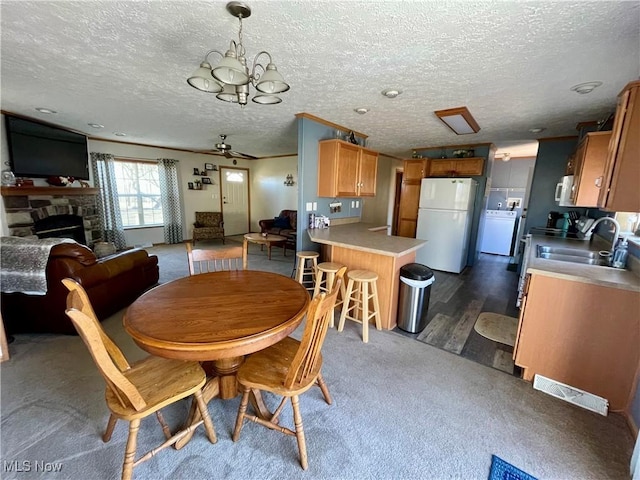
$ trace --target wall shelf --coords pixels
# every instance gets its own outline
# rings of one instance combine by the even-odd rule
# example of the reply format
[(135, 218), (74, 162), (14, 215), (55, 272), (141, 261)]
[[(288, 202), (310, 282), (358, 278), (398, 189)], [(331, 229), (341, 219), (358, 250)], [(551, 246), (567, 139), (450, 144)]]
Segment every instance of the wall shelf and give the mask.
[(100, 189), (91, 187), (87, 188), (79, 187), (49, 187), (27, 186), (17, 187), (3, 186), (0, 190), (1, 196), (17, 196), (40, 195), (66, 196), (73, 195), (97, 195)]

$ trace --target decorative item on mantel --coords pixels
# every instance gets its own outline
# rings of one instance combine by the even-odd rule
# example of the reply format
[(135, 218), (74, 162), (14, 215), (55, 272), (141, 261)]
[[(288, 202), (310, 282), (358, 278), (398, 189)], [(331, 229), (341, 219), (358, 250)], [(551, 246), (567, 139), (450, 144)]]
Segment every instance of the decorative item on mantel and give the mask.
[(69, 186), (75, 181), (75, 178), (70, 176), (51, 176), (46, 179), (46, 181), (49, 185), (62, 187)]

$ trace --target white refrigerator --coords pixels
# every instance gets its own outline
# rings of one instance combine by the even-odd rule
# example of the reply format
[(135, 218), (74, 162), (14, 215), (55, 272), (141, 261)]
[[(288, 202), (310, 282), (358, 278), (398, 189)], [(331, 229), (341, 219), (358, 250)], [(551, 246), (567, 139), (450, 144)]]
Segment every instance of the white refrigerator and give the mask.
[(423, 264), (432, 269), (456, 273), (460, 273), (466, 265), (477, 182), (470, 178), (428, 178), (422, 180), (417, 224), (416, 237), (428, 242), (416, 252), (416, 262)]

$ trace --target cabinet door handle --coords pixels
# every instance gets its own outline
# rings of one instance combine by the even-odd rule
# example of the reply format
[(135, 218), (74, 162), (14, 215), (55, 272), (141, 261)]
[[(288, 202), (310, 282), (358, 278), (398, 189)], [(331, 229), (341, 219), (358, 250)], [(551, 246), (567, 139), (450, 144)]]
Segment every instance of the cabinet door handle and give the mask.
[(597, 188), (601, 188), (602, 186), (603, 176), (600, 176), (596, 178), (594, 183)]

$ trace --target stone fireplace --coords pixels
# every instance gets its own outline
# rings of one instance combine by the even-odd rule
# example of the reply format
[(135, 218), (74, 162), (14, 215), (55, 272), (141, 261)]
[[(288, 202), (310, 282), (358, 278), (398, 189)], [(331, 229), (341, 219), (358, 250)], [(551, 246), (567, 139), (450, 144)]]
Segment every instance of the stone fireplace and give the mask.
[(70, 215), (56, 215), (45, 217), (34, 222), (34, 233), (40, 238), (70, 238), (75, 240), (79, 243), (86, 245), (86, 236), (84, 232), (84, 223), (82, 217), (78, 215)]
[(2, 193), (9, 235), (24, 237), (36, 236), (40, 238), (56, 237), (71, 238), (92, 248), (95, 243), (103, 241), (99, 217), (97, 209), (97, 189), (91, 188), (56, 187), (2, 187)]

